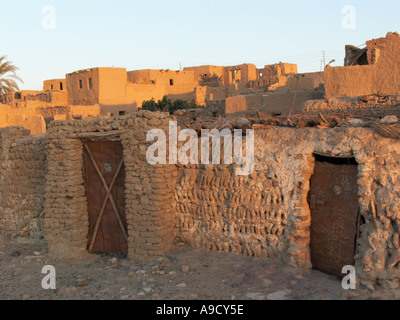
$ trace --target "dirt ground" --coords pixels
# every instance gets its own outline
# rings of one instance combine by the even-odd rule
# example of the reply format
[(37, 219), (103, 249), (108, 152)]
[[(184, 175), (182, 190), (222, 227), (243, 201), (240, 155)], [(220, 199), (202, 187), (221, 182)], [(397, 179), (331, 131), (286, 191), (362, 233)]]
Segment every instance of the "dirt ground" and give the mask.
[[(0, 239), (0, 300), (7, 300), (286, 300), (344, 300), (357, 299), (390, 300), (400, 298), (400, 292), (385, 292), (381, 290), (371, 291), (365, 288), (358, 288), (354, 290), (343, 290), (339, 279), (316, 271), (303, 273), (274, 261), (237, 255), (194, 249), (184, 245), (177, 245), (168, 255), (159, 258), (147, 265), (135, 265), (121, 255), (92, 255), (84, 261), (65, 262), (52, 260), (48, 255), (47, 247), (44, 241), (22, 239), (13, 241)], [(42, 279), (47, 275), (42, 273), (42, 268), (46, 265), (53, 265), (56, 270), (56, 290), (46, 290), (42, 288)]]

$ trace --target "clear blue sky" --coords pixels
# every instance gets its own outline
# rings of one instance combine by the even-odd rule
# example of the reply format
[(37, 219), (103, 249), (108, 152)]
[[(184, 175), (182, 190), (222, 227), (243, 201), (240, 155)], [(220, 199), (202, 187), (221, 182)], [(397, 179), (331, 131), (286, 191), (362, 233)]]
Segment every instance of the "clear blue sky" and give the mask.
[[(116, 0), (112, 1), (92, 0), (0, 0), (0, 55), (6, 55), (20, 69), (18, 73), (25, 83), (20, 89), (41, 89), (43, 79), (64, 78), (66, 73), (85, 68), (113, 66), (126, 68), (130, 70), (149, 68), (178, 70), (181, 62), (183, 67), (208, 64), (219, 65), (234, 65), (244, 63), (253, 63), (260, 67), (280, 61), (298, 63), (299, 72), (320, 71), (322, 51), (326, 51), (327, 62), (336, 58), (334, 65), (343, 65), (345, 44), (361, 45), (369, 39), (383, 37), (389, 31), (400, 31), (400, 1), (396, 0), (302, 0), (283, 0), (279, 1), (259, 0), (140, 0)], [(48, 31), (42, 27), (42, 20), (47, 16), (41, 12), (45, 4), (55, 7), (56, 28)], [(356, 29), (344, 29), (341, 24), (346, 15), (341, 12), (345, 4), (355, 7)]]

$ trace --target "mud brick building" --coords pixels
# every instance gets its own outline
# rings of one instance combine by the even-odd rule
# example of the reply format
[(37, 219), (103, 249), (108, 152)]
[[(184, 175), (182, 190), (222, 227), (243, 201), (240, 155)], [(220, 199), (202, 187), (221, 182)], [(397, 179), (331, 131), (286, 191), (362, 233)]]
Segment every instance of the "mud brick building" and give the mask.
[(375, 94), (384, 95), (400, 95), (400, 88), (398, 84), (400, 80), (399, 72), (400, 64), (399, 55), (400, 57), (400, 34), (389, 32), (385, 38), (375, 39), (366, 42), (366, 47), (346, 56), (344, 67), (327, 67), (324, 72), (325, 78), (326, 98), (339, 97), (351, 97)]

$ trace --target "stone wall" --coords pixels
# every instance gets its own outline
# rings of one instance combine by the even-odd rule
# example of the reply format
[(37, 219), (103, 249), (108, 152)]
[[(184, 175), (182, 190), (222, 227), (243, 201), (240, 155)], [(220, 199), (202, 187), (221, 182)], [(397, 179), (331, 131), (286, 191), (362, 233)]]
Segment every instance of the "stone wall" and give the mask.
[(159, 128), (168, 132), (169, 124), (168, 114), (145, 111), (138, 111), (137, 113), (105, 119), (74, 121), (56, 121), (51, 123), (48, 133), (48, 172), (46, 185), (45, 218), (45, 232), (49, 247), (50, 254), (59, 258), (70, 259), (81, 258), (87, 254), (88, 230), (88, 223), (87, 200), (85, 193), (84, 180), (82, 173), (83, 163), (82, 159), (83, 147), (79, 134), (114, 132), (120, 139), (124, 148), (124, 159), (126, 174), (126, 215), (128, 223), (129, 247), (128, 255), (131, 259), (139, 261), (150, 260), (166, 253), (175, 238), (174, 224), (171, 210), (173, 199), (172, 191), (174, 187), (177, 173), (176, 167), (167, 165), (151, 166), (147, 163), (146, 157), (147, 147), (153, 143), (146, 141), (146, 134), (150, 129)]
[(10, 128), (0, 129), (1, 159), (0, 202), (0, 235), (14, 238), (19, 237), (39, 237), (43, 236), (43, 207), (45, 190), (46, 162), (46, 156), (45, 145), (46, 141), (45, 136), (29, 137), (30, 132), (20, 127), (8, 127)]
[(373, 95), (371, 96), (344, 98), (332, 98), (328, 100), (311, 100), (307, 101), (302, 105), (301, 110), (302, 113), (311, 114), (317, 114), (321, 113), (326, 114), (336, 114), (345, 113), (353, 116), (366, 117), (384, 117), (388, 115), (395, 115), (400, 116), (400, 96), (396, 95), (382, 97)]
[(68, 120), (72, 120), (76, 117), (100, 117), (101, 109), (99, 105), (87, 106), (54, 106), (49, 103), (38, 101), (28, 101), (24, 102), (20, 102), (15, 106), (0, 104), (0, 128), (4, 128), (12, 126), (22, 126), (30, 130), (32, 136), (45, 133), (47, 125), (56, 118), (63, 117)]
[(280, 76), (278, 82), (268, 87), (268, 91), (285, 92), (289, 91), (308, 90), (310, 91), (315, 90), (322, 88), (324, 84), (324, 72), (316, 72), (314, 73), (292, 74), (284, 75)]
[(43, 91), (62, 90), (66, 90), (66, 79), (50, 79), (52, 80), (47, 80), (43, 81)]
[(148, 130), (160, 128), (168, 135), (170, 117), (166, 114), (139, 111), (129, 115), (103, 119), (72, 121), (53, 121), (45, 137), (28, 137), (30, 133), (21, 128), (0, 129), (1, 150), (0, 183), (0, 234), (11, 236), (31, 236), (43, 232), (48, 243), (50, 255), (67, 260), (81, 258), (87, 254), (88, 234), (88, 215), (83, 173), (83, 148), (82, 139), (94, 136), (114, 134), (124, 147), (126, 211), (128, 226), (129, 258), (138, 261), (147, 261), (167, 253), (175, 238), (194, 246), (267, 258), (278, 258), (295, 267), (310, 268), (310, 234), (311, 216), (307, 198), (315, 163), (314, 153), (334, 157), (354, 157), (358, 164), (358, 181), (359, 209), (364, 221), (357, 243), (356, 267), (359, 282), (370, 287), (379, 284), (389, 288), (400, 288), (400, 218), (399, 214), (400, 180), (400, 141), (381, 137), (372, 128), (344, 127), (333, 129), (304, 128), (300, 129), (278, 127), (255, 132), (255, 171), (249, 176), (235, 176), (233, 165), (204, 166), (200, 165), (149, 165), (146, 158), (147, 148), (154, 143), (145, 141)]
[[(325, 81), (326, 97), (347, 97), (367, 95), (373, 94), (388, 95), (400, 94), (400, 62), (399, 58), (400, 54), (400, 34), (389, 32), (385, 38), (372, 40), (367, 42), (367, 52), (369, 65), (360, 65), (340, 67), (333, 67), (327, 66), (325, 69)], [(375, 55), (375, 60), (371, 57)]]
[(303, 91), (279, 92), (266, 92), (262, 94), (254, 94), (242, 95), (226, 98), (226, 115), (244, 112), (254, 112), (255, 109), (269, 115), (286, 115), (295, 114), (301, 112), (301, 107), (306, 101), (323, 98), (323, 92), (312, 90), (313, 91), (301, 90)]
[(361, 227), (361, 235), (357, 241), (356, 270), (361, 283), (370, 287), (378, 283), (386, 287), (400, 287), (400, 260), (399, 233), (400, 219), (399, 215), (400, 177), (399, 168), (400, 142), (379, 136), (370, 129), (352, 128), (333, 130), (274, 128), (269, 130), (256, 132), (255, 143), (255, 170), (250, 177), (235, 177), (232, 167), (221, 166), (213, 167), (184, 167), (179, 170), (178, 183), (175, 192), (175, 219), (179, 238), (193, 246), (216, 250), (240, 253), (260, 257), (278, 257), (292, 266), (310, 268), (311, 264), (309, 247), (311, 218), (307, 197), (310, 187), (309, 182), (314, 169), (314, 153), (337, 157), (355, 157), (358, 164), (358, 188), (360, 213), (366, 221)]
[(214, 168), (202, 169), (186, 168), (180, 171), (178, 185), (175, 192), (175, 213), (179, 239), (192, 245), (190, 246), (267, 258), (283, 257), (287, 250), (288, 243), (283, 235), (288, 222), (286, 217), (282, 194), (277, 187), (279, 183), (276, 176), (271, 172), (271, 176), (266, 176), (265, 172), (256, 173), (251, 178), (245, 177), (236, 177), (231, 167), (219, 166)]

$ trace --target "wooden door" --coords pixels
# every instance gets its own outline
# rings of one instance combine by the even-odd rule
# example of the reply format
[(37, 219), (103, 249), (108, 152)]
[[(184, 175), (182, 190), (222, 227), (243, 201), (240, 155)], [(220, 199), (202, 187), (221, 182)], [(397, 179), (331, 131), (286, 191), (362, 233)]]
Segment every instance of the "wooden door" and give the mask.
[(311, 179), (309, 199), (311, 211), (311, 241), (310, 245), (311, 255), (311, 260), (313, 268), (325, 273), (331, 274), (339, 277), (343, 276), (341, 272), (344, 265), (354, 265), (354, 259), (356, 248), (356, 243), (358, 212), (357, 181), (357, 165), (354, 160), (346, 159), (337, 160), (329, 158), (317, 157), (314, 174)]
[(84, 148), (86, 187), (89, 218), (88, 252), (102, 253), (106, 252), (111, 253), (121, 253), (125, 254), (128, 252), (127, 229), (127, 223), (125, 213), (125, 170), (123, 162), (123, 147), (119, 141), (85, 141)]

